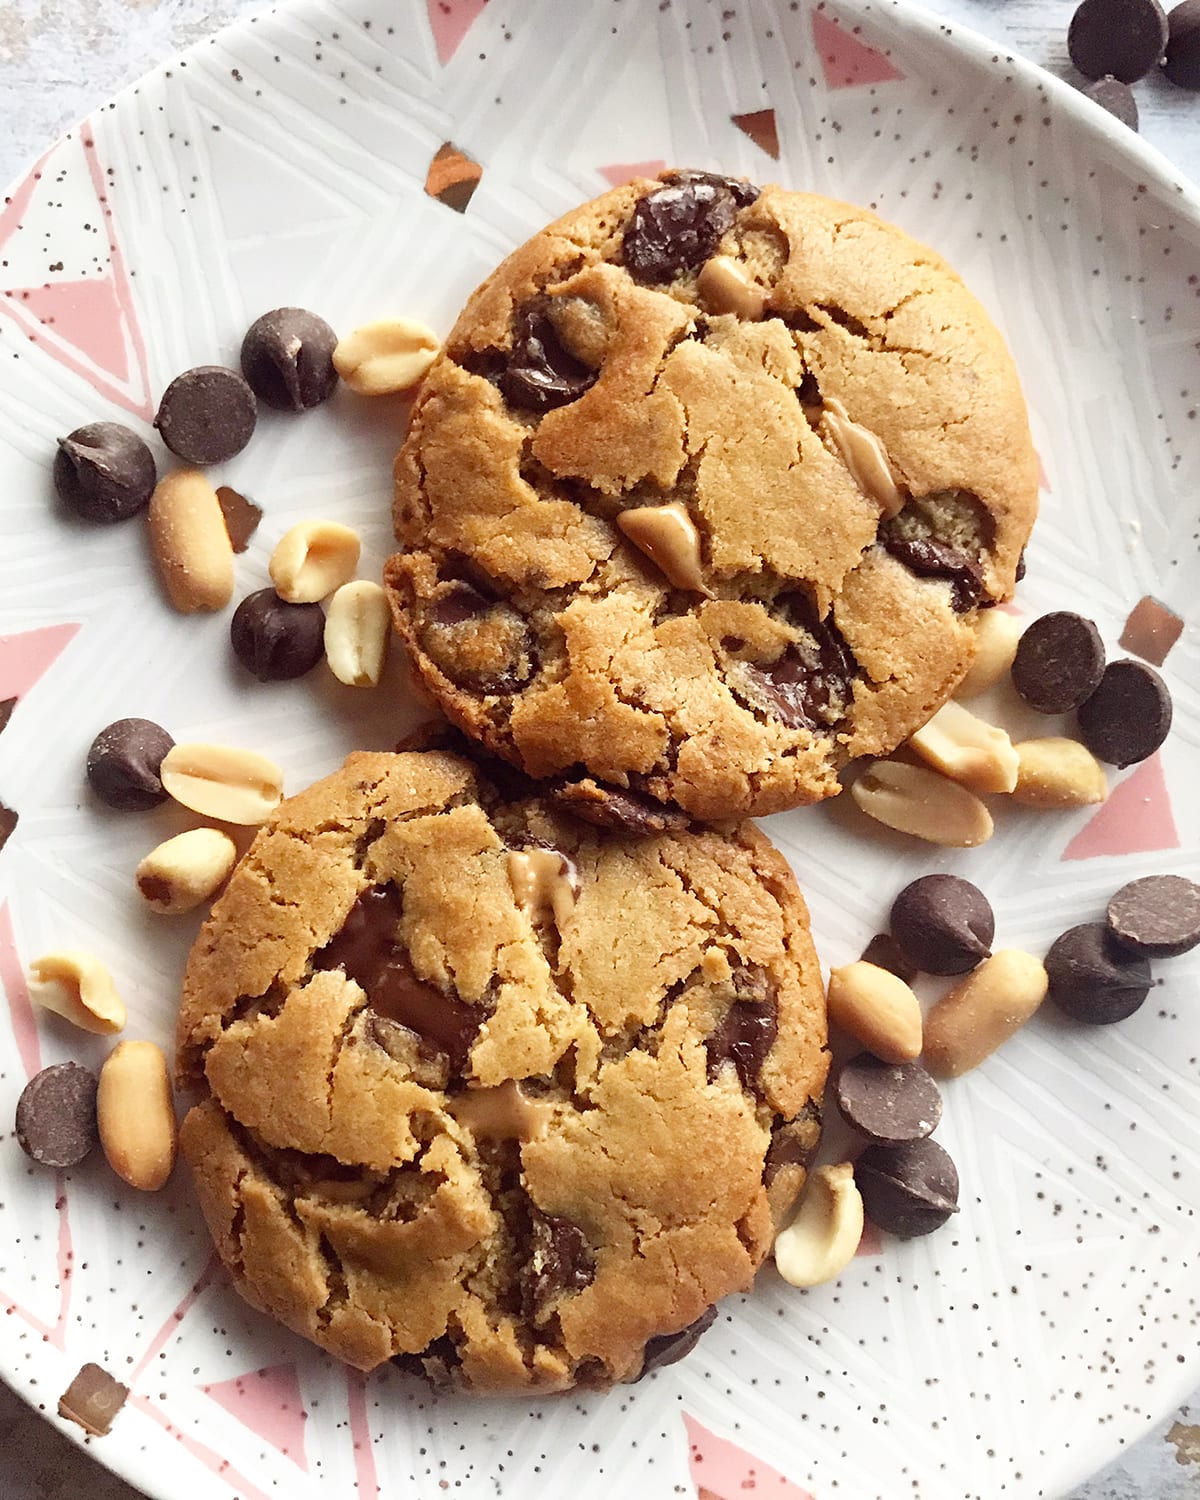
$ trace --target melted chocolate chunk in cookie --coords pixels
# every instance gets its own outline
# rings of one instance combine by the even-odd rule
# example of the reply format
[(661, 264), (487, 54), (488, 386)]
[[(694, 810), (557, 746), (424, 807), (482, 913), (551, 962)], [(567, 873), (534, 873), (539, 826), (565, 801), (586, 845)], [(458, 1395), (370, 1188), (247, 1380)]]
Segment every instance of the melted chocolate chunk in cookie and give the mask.
[(951, 583), (951, 605), (956, 612), (965, 613), (977, 605), (983, 593), (983, 576), (980, 564), (955, 546), (931, 537), (905, 537), (885, 530), (882, 535), (883, 545), (887, 551), (920, 577), (944, 578)]
[(648, 1341), (645, 1348), (643, 1368), (639, 1379), (654, 1370), (660, 1369), (680, 1361), (686, 1357), (694, 1350), (702, 1336), (716, 1320), (717, 1310), (713, 1305), (691, 1324), (676, 1333), (657, 1336)]
[(832, 618), (820, 621), (806, 595), (791, 594), (778, 601), (793, 615), (812, 638), (812, 645), (792, 645), (774, 662), (766, 666), (748, 666), (745, 670), (755, 696), (764, 701), (764, 706), (788, 728), (816, 730), (833, 726), (843, 715), (851, 697), (851, 684), (859, 666)]
[(446, 675), (458, 683), (486, 693), (507, 694), (519, 690), (536, 671), (537, 663), (533, 639), (526, 620), (514, 609), (503, 601), (491, 599), (466, 580), (452, 579), (432, 599), (422, 631), (422, 645), (432, 659)]
[(595, 1259), (583, 1230), (569, 1219), (544, 1213), (531, 1206), (531, 1245), (530, 1258), (522, 1273), (522, 1293), (526, 1316), (537, 1322), (542, 1320), (561, 1293), (581, 1290), (592, 1283), (595, 1275)]
[(624, 263), (634, 278), (643, 284), (669, 281), (682, 272), (696, 271), (711, 257), (723, 235), (730, 229), (739, 210), (755, 200), (759, 190), (749, 182), (696, 171), (674, 172), (666, 185), (642, 198), (635, 207), (624, 235)]
[(778, 1029), (776, 998), (765, 976), (754, 971), (736, 971), (734, 978), (734, 988), (738, 996), (706, 1043), (708, 1058), (707, 1074), (710, 1082), (715, 1080), (726, 1063), (733, 1063), (743, 1090), (755, 1091), (763, 1062), (775, 1041)]
[(363, 989), (373, 1012), (403, 1026), (447, 1054), (454, 1069), (464, 1068), (482, 1018), (478, 1008), (448, 996), (416, 977), (404, 948), (394, 940), (402, 912), (402, 896), (395, 885), (368, 888), (352, 908), (342, 928), (312, 959), (314, 969), (340, 969)]
[(497, 380), (502, 392), (514, 406), (541, 413), (577, 400), (596, 380), (598, 374), (578, 360), (563, 347), (554, 324), (545, 309), (525, 308), (517, 316), (512, 351)]

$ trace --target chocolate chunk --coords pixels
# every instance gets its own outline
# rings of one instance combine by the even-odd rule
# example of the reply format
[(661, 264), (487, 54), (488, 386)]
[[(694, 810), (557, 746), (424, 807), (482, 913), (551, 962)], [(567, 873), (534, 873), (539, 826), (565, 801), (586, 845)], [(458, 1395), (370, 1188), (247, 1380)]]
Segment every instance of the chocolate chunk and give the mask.
[(7, 699), (0, 701), (0, 733), (7, 727), (18, 701), (17, 697), (12, 697)]
[(250, 440), (256, 426), (257, 408), (254, 393), (240, 374), (223, 366), (200, 366), (187, 371), (174, 379), (163, 394), (154, 423), (168, 448), (187, 463), (203, 466), (225, 461), (240, 452)]
[(780, 1172), (788, 1168), (798, 1167), (807, 1169), (816, 1153), (820, 1140), (820, 1111), (810, 1101), (800, 1116), (791, 1121), (783, 1121), (779, 1116), (772, 1132), (771, 1142), (764, 1160), (763, 1182), (768, 1187)]
[(140, 718), (128, 718), (112, 722), (96, 736), (88, 752), (86, 770), (88, 780), (95, 793), (108, 805), (121, 810), (147, 810), (168, 799), (158, 774), (162, 761), (174, 744), (172, 737), (156, 723)]
[(663, 174), (663, 180), (675, 185), (686, 184), (706, 184), (725, 191), (732, 195), (738, 208), (745, 208), (757, 200), (762, 190), (755, 184), (745, 178), (712, 173), (696, 169), (674, 169)]
[(1168, 27), (1166, 13), (1158, 0), (1083, 0), (1072, 17), (1068, 33), (1068, 50), (1075, 67), (1089, 79), (1097, 80), (1110, 75), (1127, 84), (1137, 81), (1159, 62), (1167, 45)]
[(980, 563), (952, 545), (929, 537), (903, 537), (892, 531), (885, 531), (880, 535), (885, 549), (918, 576), (947, 579), (951, 586), (951, 606), (956, 612), (965, 613), (978, 604), (983, 593), (983, 575)]
[(443, 1392), (453, 1388), (453, 1373), (461, 1364), (459, 1353), (452, 1340), (446, 1335), (442, 1335), (419, 1352), (393, 1356), (391, 1362), (398, 1369), (426, 1380), (435, 1391)]
[(595, 1258), (583, 1230), (575, 1223), (564, 1217), (545, 1214), (531, 1204), (530, 1258), (522, 1273), (523, 1314), (532, 1322), (541, 1322), (562, 1293), (580, 1290), (591, 1284), (595, 1274)]
[(113, 422), (99, 422), (80, 427), (59, 441), (53, 468), (54, 487), (64, 503), (87, 520), (108, 524), (127, 519), (147, 506), (157, 479), (155, 460), (145, 442), (127, 427)]
[(446, 995), (414, 974), (405, 948), (394, 939), (402, 914), (402, 895), (395, 885), (368, 888), (354, 905), (340, 931), (310, 960), (314, 969), (327, 970), (339, 968), (363, 989), (371, 1011), (408, 1029), (446, 1054), (456, 1071), (464, 1068), (484, 1014), (479, 1008)]
[(1014, 582), (1020, 582), (1025, 578), (1027, 571), (1026, 550), (1022, 548), (1017, 561), (1014, 576)]
[(59, 1415), (76, 1423), (92, 1436), (104, 1436), (110, 1431), (113, 1420), (125, 1403), (129, 1393), (129, 1388), (117, 1381), (98, 1365), (89, 1363), (83, 1365), (59, 1400), (58, 1407)]
[[(708, 1080), (713, 1082), (727, 1063), (733, 1063), (743, 1090), (754, 1092), (762, 1065), (777, 1036), (777, 1007), (773, 994), (760, 999), (738, 999), (732, 1003), (719, 1025), (706, 1042)], [(739, 979), (735, 973), (735, 988)]]
[(986, 897), (975, 885), (959, 877), (946, 874), (932, 874), (913, 881), (900, 892), (893, 903), (890, 919), (893, 936), (920, 972), (941, 975), (965, 974), (988, 956), (995, 929), (994, 913)]
[(920, 973), (920, 969), (907, 955), (896, 940), (890, 934), (876, 934), (871, 939), (861, 956), (862, 960), (873, 964), (894, 974), (909, 984)]
[(72, 1062), (49, 1066), (30, 1079), (21, 1093), (17, 1106), (15, 1125), (17, 1140), (23, 1151), (34, 1161), (55, 1168), (73, 1167), (84, 1160), (98, 1141), (96, 1110), (97, 1079), (90, 1070)]
[(19, 816), (15, 811), (0, 802), (0, 850), (2, 850), (19, 822)]
[(1183, 0), (1171, 10), (1168, 18), (1169, 32), (1163, 71), (1168, 80), (1179, 87), (1195, 90), (1200, 89), (1200, 0)]
[(635, 280), (644, 284), (668, 282), (681, 273), (698, 270), (712, 255), (722, 237), (732, 225), (748, 189), (757, 197), (757, 190), (729, 179), (698, 172), (675, 172), (667, 185), (644, 196), (635, 206), (624, 234), (624, 263)]
[(851, 685), (859, 666), (831, 615), (821, 621), (806, 594), (795, 593), (781, 596), (776, 602), (812, 636), (812, 644), (793, 644), (774, 662), (764, 666), (748, 665), (743, 669), (754, 696), (764, 702), (771, 713), (789, 728), (816, 731), (834, 726), (843, 716), (852, 694)]
[(420, 632), (421, 645), (437, 667), (450, 679), (485, 693), (506, 694), (516, 692), (533, 676), (537, 665), (535, 642), (527, 621), (515, 608), (501, 600), (491, 599), (467, 580), (451, 579), (440, 585), (430, 601)]
[(1138, 131), (1139, 115), (1135, 97), (1130, 86), (1108, 74), (1082, 90), (1085, 96), (1102, 107), (1132, 130)]
[(692, 1323), (678, 1332), (656, 1336), (648, 1341), (645, 1347), (642, 1370), (639, 1379), (652, 1372), (678, 1362), (693, 1352), (700, 1339), (716, 1320), (717, 1308), (713, 1304)]
[(1181, 617), (1151, 596), (1143, 596), (1128, 616), (1119, 641), (1122, 647), (1156, 666), (1161, 666), (1182, 632), (1184, 623)]
[(324, 612), (318, 603), (293, 604), (280, 599), (273, 588), (268, 587), (249, 595), (240, 603), (231, 620), (230, 632), (233, 649), (240, 662), (260, 681), (295, 679), (310, 671), (324, 655)]
[(868, 1217), (882, 1230), (901, 1238), (910, 1238), (928, 1234), (940, 1227), (958, 1208), (959, 1179), (953, 1160), (936, 1142), (924, 1139), (896, 1145), (872, 1144), (855, 1163), (855, 1178)]
[(506, 398), (515, 406), (541, 413), (577, 400), (596, 380), (598, 374), (578, 360), (563, 347), (554, 324), (545, 309), (525, 308), (517, 314), (512, 350), (499, 377), (499, 385)]
[(579, 781), (553, 786), (546, 793), (552, 803), (594, 826), (629, 835), (642, 836), (681, 831), (691, 825), (687, 815), (672, 804), (665, 804), (638, 792), (607, 786), (588, 777)]
[(942, 1114), (942, 1099), (932, 1076), (918, 1063), (889, 1064), (864, 1051), (844, 1064), (837, 1079), (836, 1098), (840, 1112), (850, 1125), (874, 1142), (895, 1144), (923, 1139), (936, 1129)]
[(307, 410), (324, 402), (332, 393), (339, 379), (333, 364), (333, 352), (339, 340), (330, 325), (317, 315), (299, 308), (285, 306), (263, 314), (251, 325), (244, 338), (240, 355), (242, 373), (257, 397), (275, 409), (293, 411)]
[(1013, 684), (1018, 694), (1029, 706), (1042, 713), (1063, 713), (1077, 708), (1088, 699), (1100, 683), (1105, 668), (1105, 650), (1095, 623), (1077, 614), (1063, 611), (1044, 615), (1030, 624), (1021, 635), (1011, 669)]
[(1106, 914), (1108, 926), (1123, 947), (1146, 958), (1179, 956), (1200, 944), (1200, 885), (1179, 875), (1160, 875), (1140, 878), (1124, 885), (1109, 901)]
[(1049, 982), (1049, 998), (1074, 1019), (1091, 1024), (1111, 1024), (1127, 1018), (1141, 1007), (1153, 982), (1148, 960), (1122, 947), (1106, 923), (1089, 923), (1074, 927), (1057, 938), (1044, 960)]
[(1129, 658), (1108, 664), (1096, 690), (1078, 709), (1077, 718), (1081, 739), (1097, 758), (1121, 768), (1145, 760), (1163, 744), (1170, 729), (1173, 713), (1171, 697), (1164, 681), (1153, 668)]
[(263, 512), (259, 506), (229, 486), (218, 486), (216, 492), (233, 551), (238, 554), (244, 553), (261, 520)]

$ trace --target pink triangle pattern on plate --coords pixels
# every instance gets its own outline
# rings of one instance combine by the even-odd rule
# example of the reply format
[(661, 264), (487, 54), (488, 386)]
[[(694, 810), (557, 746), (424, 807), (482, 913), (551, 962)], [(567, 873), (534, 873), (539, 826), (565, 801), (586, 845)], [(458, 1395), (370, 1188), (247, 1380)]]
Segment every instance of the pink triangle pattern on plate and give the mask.
[(1061, 857), (1063, 861), (1084, 859), (1101, 856), (1152, 852), (1180, 848), (1180, 841), (1160, 756), (1156, 753), (1144, 762), (1111, 792), (1108, 799), (1067, 846)]
[(359, 1370), (347, 1370), (347, 1394), (350, 1438), (352, 1443), (358, 1500), (378, 1500), (382, 1492), (378, 1480), (366, 1402), (366, 1378)]
[(443, 66), (450, 61), (472, 24), (485, 7), (487, 0), (427, 0), (428, 16), (439, 60)]
[(65, 623), (7, 636), (0, 636), (0, 700), (19, 699), (29, 692), (49, 669), (81, 628), (79, 623)]
[(190, 1309), (223, 1269), (218, 1255), (214, 1250), (191, 1288), (182, 1298), (147, 1346), (129, 1378), (130, 1385), (134, 1386), (153, 1358), (164, 1348), (170, 1337), (177, 1329)]
[(144, 1396), (132, 1395), (129, 1399), (129, 1404), (154, 1420), (188, 1452), (213, 1473), (230, 1485), (239, 1500), (269, 1500), (264, 1492), (253, 1484), (224, 1458), (201, 1442), (175, 1427), (156, 1404)]
[(883, 53), (869, 46), (855, 35), (818, 9), (812, 16), (813, 36), (827, 87), (832, 90), (902, 80), (905, 76)]
[(5, 993), (11, 1028), (26, 1077), (30, 1078), (41, 1069), (40, 1043), (23, 967), (20, 961), (8, 902), (0, 903), (0, 981)]
[(617, 163), (598, 167), (598, 171), (609, 183), (614, 188), (619, 187), (639, 177), (655, 177), (667, 167), (664, 159), (624, 163)]
[(205, 1393), (244, 1425), (307, 1472), (308, 1462), (305, 1447), (305, 1426), (308, 1415), (303, 1403), (298, 1372), (295, 1366), (289, 1364), (262, 1368), (223, 1382), (202, 1387)]
[(699, 1496), (711, 1496), (715, 1500), (794, 1500), (816, 1500), (813, 1495), (729, 1440), (719, 1437), (685, 1412), (684, 1421), (688, 1438), (690, 1471)]

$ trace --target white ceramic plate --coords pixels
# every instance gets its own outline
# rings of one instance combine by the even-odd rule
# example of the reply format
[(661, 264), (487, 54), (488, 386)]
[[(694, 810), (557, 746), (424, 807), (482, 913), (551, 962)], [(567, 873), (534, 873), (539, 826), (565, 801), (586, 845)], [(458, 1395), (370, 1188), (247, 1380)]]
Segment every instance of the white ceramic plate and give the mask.
[[(69, 524), (48, 501), (54, 438), (89, 419), (146, 421), (166, 380), (193, 363), (231, 361), (250, 319), (281, 302), (313, 306), (341, 328), (394, 311), (446, 328), (467, 293), (504, 252), (549, 218), (649, 162), (711, 166), (872, 203), (954, 261), (1000, 321), (1022, 368), (1047, 484), (1021, 607), (1079, 609), (1096, 617), (1111, 648), (1144, 594), (1195, 618), (1200, 471), (1200, 202), (1149, 149), (1073, 92), (1034, 69), (904, 8), (839, 0), (592, 0), (307, 0), (227, 32), (132, 89), (59, 144), (13, 192), (0, 219), (0, 700), (19, 700), (0, 742), (0, 796), (21, 818), (0, 859), (0, 1120), (38, 1066), (104, 1048), (29, 1010), (22, 963), (55, 945), (90, 947), (108, 961), (130, 1005), (130, 1033), (169, 1042), (180, 963), (195, 926), (140, 914), (129, 877), (143, 850), (181, 824), (177, 814), (106, 815), (82, 791), (83, 753), (100, 725), (131, 713), (162, 721), (180, 738), (228, 739), (272, 752), (295, 790), (356, 746), (387, 746), (413, 714), (397, 697), (343, 690), (320, 672), (297, 684), (251, 686), (230, 667), (226, 618), (180, 618), (161, 603), (149, 573), (140, 521), (107, 530)], [(435, 1398), (394, 1372), (364, 1382), (244, 1309), (215, 1269), (184, 1172), (154, 1199), (121, 1190), (99, 1159), (61, 1178), (30, 1168), (10, 1136), (0, 1146), (0, 1373), (48, 1411), (82, 1361), (95, 1360), (132, 1386), (132, 1399), (95, 1455), (156, 1497), (478, 1496), (763, 1495), (937, 1500), (1060, 1493), (1171, 1407), (1200, 1376), (1194, 1291), (1200, 1193), (1197, 964), (1180, 959), (1129, 1023), (1090, 1032), (1042, 1016), (980, 1071), (948, 1088), (942, 1139), (962, 1169), (963, 1213), (928, 1241), (868, 1245), (840, 1283), (802, 1296), (765, 1271), (753, 1296), (732, 1299), (693, 1358), (633, 1388), (540, 1405)], [(878, 834), (840, 805), (771, 820), (808, 893), (825, 962), (856, 956), (902, 883), (927, 869), (965, 870), (993, 896), (1003, 942), (1039, 951), (1134, 874), (1187, 868), (1199, 841), (1200, 646), (1193, 624), (1167, 657), (1177, 722), (1163, 753), (1122, 778), (1103, 812), (1047, 817), (1005, 811), (994, 841), (974, 853), (939, 855)], [(251, 446), (219, 477), (259, 499), (267, 516), (239, 567), (239, 595), (263, 585), (272, 542), (297, 518), (330, 513), (362, 529), (372, 569), (387, 551), (388, 469), (404, 412), (345, 394), (299, 420), (267, 414)], [(483, 181), (463, 214), (422, 191), (430, 158), (449, 140), (483, 164)], [(774, 110), (777, 162), (730, 117)]]

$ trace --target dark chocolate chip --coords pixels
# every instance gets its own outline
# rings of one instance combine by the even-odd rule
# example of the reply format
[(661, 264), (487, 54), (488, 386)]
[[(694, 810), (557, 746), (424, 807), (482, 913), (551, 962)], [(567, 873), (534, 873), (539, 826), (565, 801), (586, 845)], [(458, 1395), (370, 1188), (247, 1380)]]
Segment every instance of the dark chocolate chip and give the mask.
[(1075, 67), (1088, 78), (1095, 80), (1110, 75), (1127, 84), (1137, 81), (1159, 62), (1167, 46), (1168, 26), (1166, 14), (1159, 0), (1082, 0), (1072, 18), (1068, 33), (1068, 50)]
[(715, 1304), (704, 1311), (694, 1322), (678, 1332), (656, 1336), (648, 1341), (645, 1347), (642, 1370), (639, 1379), (651, 1372), (679, 1362), (693, 1352), (702, 1336), (716, 1321), (717, 1311)]
[(452, 1388), (454, 1381), (453, 1373), (461, 1364), (459, 1353), (452, 1340), (446, 1335), (442, 1335), (418, 1353), (410, 1353), (393, 1356), (390, 1363), (406, 1373), (415, 1375), (425, 1380), (436, 1391), (446, 1391)]
[(701, 173), (677, 173), (666, 186), (656, 189), (637, 202), (624, 233), (624, 263), (635, 280), (644, 284), (669, 282), (681, 273), (698, 270), (712, 255), (722, 237), (732, 225), (741, 205), (728, 180)]
[(493, 601), (488, 599), (470, 584), (464, 581), (454, 580), (433, 604), (429, 613), (435, 623), (445, 626), (451, 626), (484, 616), (492, 606)]
[(1097, 758), (1121, 768), (1145, 760), (1163, 744), (1170, 729), (1173, 713), (1172, 700), (1163, 678), (1151, 667), (1132, 659), (1122, 659), (1108, 665), (1095, 692), (1078, 708), (1077, 719), (1081, 739)]
[(238, 554), (244, 553), (264, 514), (259, 506), (229, 486), (219, 486), (215, 492), (223, 515), (233, 551)]
[(7, 699), (0, 701), (0, 732), (2, 732), (7, 726), (18, 701), (17, 697), (12, 697)]
[(851, 685), (859, 666), (832, 617), (820, 621), (805, 594), (783, 595), (778, 601), (812, 637), (812, 644), (792, 644), (776, 661), (764, 666), (747, 664), (743, 669), (752, 692), (787, 728), (815, 731), (835, 725), (843, 716), (851, 695)]
[(896, 940), (890, 934), (875, 934), (861, 955), (862, 961), (869, 962), (894, 974), (909, 984), (920, 973), (920, 969), (907, 955)]
[(1021, 635), (1011, 669), (1013, 685), (1019, 695), (1029, 706), (1042, 713), (1064, 713), (1077, 708), (1088, 699), (1100, 683), (1105, 667), (1105, 648), (1093, 622), (1075, 613), (1061, 611), (1044, 615), (1030, 624)]
[(961, 974), (975, 968), (989, 953), (995, 929), (994, 913), (985, 895), (970, 882), (950, 874), (932, 874), (913, 881), (896, 896), (890, 915), (892, 934), (919, 971), (939, 975)]
[(1027, 571), (1026, 552), (1024, 548), (1020, 552), (1016, 565), (1014, 577), (1014, 582), (1020, 582), (1025, 578)]
[(230, 632), (233, 649), (240, 662), (260, 681), (295, 679), (310, 671), (324, 654), (324, 613), (318, 603), (293, 604), (280, 599), (273, 588), (265, 588), (248, 596), (240, 603), (231, 620)]
[(116, 1380), (101, 1367), (92, 1362), (83, 1365), (59, 1400), (58, 1412), (61, 1417), (73, 1421), (92, 1436), (103, 1436), (109, 1432), (114, 1419), (124, 1405), (129, 1393), (129, 1388)]
[(733, 1063), (743, 1089), (754, 1092), (762, 1065), (776, 1038), (778, 1026), (776, 1001), (773, 994), (761, 999), (738, 999), (732, 1003), (719, 1025), (706, 1042), (708, 1080), (713, 1082), (727, 1063)]
[(27, 1156), (41, 1164), (57, 1168), (73, 1167), (85, 1159), (98, 1141), (96, 1110), (97, 1079), (90, 1070), (70, 1061), (45, 1068), (28, 1081), (17, 1103), (15, 1126), (18, 1143)]
[(1163, 71), (1168, 80), (1179, 87), (1195, 90), (1200, 89), (1200, 0), (1183, 0), (1171, 10), (1168, 18), (1169, 32)]
[(338, 339), (331, 326), (313, 312), (286, 306), (263, 314), (251, 325), (244, 338), (240, 354), (242, 373), (257, 397), (275, 409), (297, 411), (313, 408), (328, 399), (339, 380), (332, 359)]
[(855, 1178), (868, 1217), (882, 1230), (901, 1238), (910, 1238), (928, 1234), (940, 1227), (958, 1208), (959, 1179), (953, 1160), (935, 1141), (924, 1139), (896, 1145), (871, 1145), (855, 1163)]
[(546, 794), (552, 803), (591, 825), (628, 835), (645, 836), (681, 831), (690, 825), (690, 820), (682, 810), (671, 804), (665, 804), (638, 792), (608, 786), (587, 777), (579, 781), (551, 787)]
[(923, 1139), (936, 1129), (942, 1114), (942, 1099), (932, 1076), (918, 1063), (889, 1064), (864, 1051), (845, 1063), (839, 1073), (836, 1085), (836, 1099), (840, 1112), (850, 1125), (874, 1142), (895, 1144)]
[(174, 744), (172, 737), (159, 725), (141, 718), (128, 718), (115, 721), (99, 732), (89, 749), (86, 766), (87, 778), (93, 790), (108, 805), (121, 810), (147, 810), (168, 799), (159, 776), (162, 761)]
[(983, 575), (980, 563), (952, 545), (929, 537), (904, 537), (886, 530), (881, 536), (885, 549), (918, 576), (945, 579), (951, 584), (951, 605), (956, 612), (965, 613), (978, 604), (983, 593)]
[(663, 174), (663, 180), (676, 185), (704, 183), (725, 190), (732, 195), (739, 209), (747, 207), (757, 200), (762, 190), (748, 179), (706, 172), (698, 169), (674, 169)]
[(1064, 933), (1054, 942), (1045, 959), (1050, 999), (1074, 1019), (1092, 1024), (1111, 1024), (1127, 1018), (1139, 1009), (1149, 992), (1153, 980), (1148, 960), (1123, 948), (1105, 922), (1078, 925)]
[(778, 1173), (788, 1168), (798, 1167), (807, 1169), (816, 1153), (820, 1140), (820, 1112), (810, 1101), (802, 1114), (792, 1121), (780, 1121), (773, 1129), (770, 1144), (764, 1162), (763, 1180), (766, 1187), (770, 1185)]
[(541, 413), (577, 400), (596, 380), (598, 374), (578, 360), (563, 347), (553, 322), (543, 309), (525, 308), (517, 316), (512, 351), (499, 377), (500, 388), (511, 405)]
[(1129, 85), (1111, 76), (1107, 75), (1082, 90), (1085, 96), (1102, 107), (1132, 130), (1137, 131), (1139, 126), (1139, 115), (1135, 97)]
[(530, 1258), (522, 1273), (523, 1309), (526, 1317), (535, 1323), (543, 1320), (562, 1293), (580, 1290), (591, 1284), (595, 1275), (595, 1257), (584, 1233), (579, 1225), (564, 1217), (545, 1214), (531, 1204)]
[(127, 427), (113, 422), (98, 422), (80, 427), (59, 441), (52, 472), (56, 491), (63, 502), (79, 515), (91, 521), (108, 524), (126, 519), (146, 508), (157, 479), (155, 460), (145, 442)]
[(326, 970), (339, 968), (362, 988), (372, 1011), (403, 1026), (445, 1053), (454, 1069), (462, 1071), (484, 1016), (479, 1008), (449, 996), (415, 976), (404, 947), (394, 940), (403, 910), (401, 893), (394, 884), (367, 889), (351, 909), (341, 930), (311, 958), (312, 968)]
[(1179, 956), (1200, 944), (1200, 885), (1177, 874), (1144, 877), (1125, 884), (1109, 901), (1106, 914), (1108, 926), (1123, 947), (1146, 958)]
[(256, 426), (257, 408), (254, 393), (240, 374), (223, 366), (200, 366), (187, 371), (174, 379), (163, 394), (154, 423), (168, 448), (187, 463), (203, 466), (225, 461), (240, 452), (250, 440)]
[(0, 802), (0, 850), (2, 850), (14, 831), (19, 821), (19, 816), (15, 811)]

